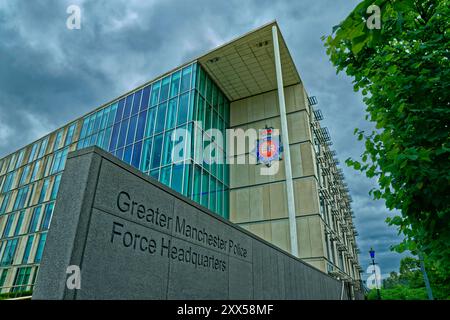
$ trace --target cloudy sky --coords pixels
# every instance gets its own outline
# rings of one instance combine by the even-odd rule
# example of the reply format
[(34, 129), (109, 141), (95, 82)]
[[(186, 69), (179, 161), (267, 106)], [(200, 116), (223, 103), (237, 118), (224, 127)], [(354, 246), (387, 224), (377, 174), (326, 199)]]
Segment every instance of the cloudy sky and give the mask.
[[(176, 66), (244, 33), (274, 19), (278, 20), (282, 32), (309, 94), (317, 96), (320, 108), (325, 116), (323, 123), (329, 129), (354, 201), (355, 221), (359, 234), (358, 243), (361, 250), (360, 260), (364, 271), (369, 264), (368, 249), (374, 246), (383, 275), (398, 269), (400, 255), (389, 251), (390, 246), (400, 241), (395, 229), (386, 225), (384, 221), (389, 214), (382, 203), (373, 201), (368, 193), (375, 183), (345, 166), (344, 161), (349, 157), (358, 157), (364, 148), (353, 135), (354, 128), (371, 129), (364, 119), (364, 106), (360, 95), (353, 92), (351, 80), (344, 75), (337, 75), (327, 57), (320, 37), (329, 34), (333, 26), (342, 21), (358, 2), (353, 0), (294, 0), (290, 1), (240, 0), (215, 1), (199, 0), (131, 0), (123, 1), (101, 0), (82, 1), (44, 0), (0, 0), (0, 158), (106, 102)], [(67, 7), (73, 4), (81, 7), (81, 30), (70, 30), (66, 27)]]

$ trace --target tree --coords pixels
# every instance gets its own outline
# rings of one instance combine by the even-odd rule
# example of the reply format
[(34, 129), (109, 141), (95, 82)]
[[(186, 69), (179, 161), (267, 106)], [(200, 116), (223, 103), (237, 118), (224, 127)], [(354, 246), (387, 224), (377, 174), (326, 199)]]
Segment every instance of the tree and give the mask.
[[(381, 289), (381, 296), (383, 300), (423, 300), (428, 299), (422, 273), (420, 269), (420, 263), (418, 259), (411, 257), (405, 257), (400, 262), (399, 273), (395, 272), (391, 272), (389, 277), (384, 279), (382, 288)], [(434, 295), (436, 299), (450, 299), (450, 280), (441, 276), (440, 275), (429, 261), (425, 261)], [(368, 295), (367, 299), (377, 299), (376, 290), (371, 290)]]
[[(358, 139), (365, 141), (365, 150), (360, 160), (347, 159), (346, 164), (364, 173), (369, 178), (376, 177), (379, 185), (370, 192), (375, 199), (384, 199), (388, 210), (397, 209), (401, 214), (386, 220), (391, 225), (397, 226), (399, 233), (404, 234), (404, 241), (392, 248), (400, 252), (409, 250), (414, 254), (422, 252), (441, 276), (448, 278), (450, 274), (450, 72), (450, 0), (363, 0), (343, 22), (334, 28), (332, 35), (323, 38), (330, 60), (337, 68), (337, 72), (345, 71), (353, 80), (355, 91), (361, 90), (367, 109), (366, 119), (375, 123), (375, 130), (369, 133), (355, 128)], [(368, 29), (366, 22), (368, 17), (367, 10), (373, 3), (381, 9), (381, 29)]]

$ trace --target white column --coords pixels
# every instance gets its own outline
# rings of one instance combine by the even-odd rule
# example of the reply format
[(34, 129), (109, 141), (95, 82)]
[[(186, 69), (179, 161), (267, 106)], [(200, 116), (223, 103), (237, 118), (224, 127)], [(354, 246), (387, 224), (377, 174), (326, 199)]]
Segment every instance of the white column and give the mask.
[(284, 155), (284, 159), (286, 179), (287, 200), (290, 232), (291, 252), (294, 256), (298, 257), (297, 229), (296, 220), (294, 191), (293, 184), (291, 163), (288, 132), (286, 112), (283, 81), (282, 76), (281, 62), (279, 49), (278, 32), (277, 27), (273, 25), (272, 31), (274, 50), (278, 94), (279, 102), (281, 125), (282, 139)]

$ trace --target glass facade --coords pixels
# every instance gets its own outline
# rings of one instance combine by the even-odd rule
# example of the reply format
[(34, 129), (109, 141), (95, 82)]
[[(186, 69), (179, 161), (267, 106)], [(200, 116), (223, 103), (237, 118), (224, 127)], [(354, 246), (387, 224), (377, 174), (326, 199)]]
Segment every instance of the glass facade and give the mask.
[[(229, 127), (229, 100), (198, 63), (194, 62), (170, 73), (65, 126), (34, 143), (0, 160), (0, 293), (28, 290), (35, 280), (51, 221), (62, 173), (69, 152), (96, 145), (180, 193), (227, 219), (229, 215), (229, 169), (224, 163), (226, 155), (221, 143), (212, 129), (218, 129), (225, 140), (225, 129)], [(209, 163), (203, 159), (203, 150), (211, 150), (211, 157), (220, 157), (223, 161)]]

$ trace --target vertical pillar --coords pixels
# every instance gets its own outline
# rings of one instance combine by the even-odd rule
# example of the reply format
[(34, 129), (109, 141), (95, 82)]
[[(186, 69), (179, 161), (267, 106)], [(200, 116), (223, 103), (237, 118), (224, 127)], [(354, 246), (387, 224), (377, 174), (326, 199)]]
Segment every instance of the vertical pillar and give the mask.
[(281, 61), (280, 56), (277, 26), (273, 26), (272, 31), (274, 50), (275, 65), (276, 69), (277, 87), (279, 102), (281, 124), (282, 140), (283, 145), (286, 180), (287, 200), (288, 207), (289, 225), (290, 232), (291, 252), (294, 256), (298, 257), (297, 229), (296, 220), (294, 191), (293, 184), (291, 163), (288, 132), (286, 112), (283, 81), (282, 76)]

